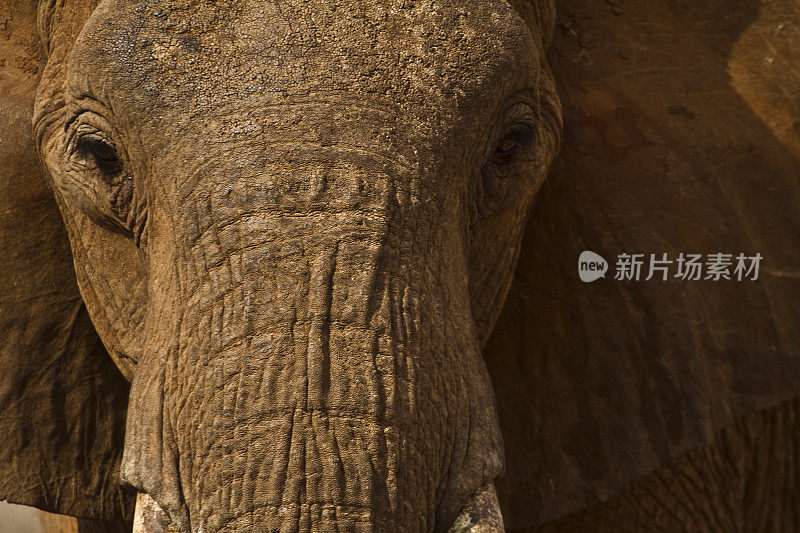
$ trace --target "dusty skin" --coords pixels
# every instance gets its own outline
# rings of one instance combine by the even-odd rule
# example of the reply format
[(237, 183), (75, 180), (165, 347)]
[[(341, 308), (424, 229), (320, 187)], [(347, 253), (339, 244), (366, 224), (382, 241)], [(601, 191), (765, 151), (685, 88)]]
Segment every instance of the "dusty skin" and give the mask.
[[(159, 531), (164, 513), (177, 531), (386, 531), (681, 530), (793, 531), (799, 528), (797, 398), (800, 394), (800, 213), (797, 186), (800, 7), (793, 1), (515, 1), (196, 1), (127, 0), (31, 2), (0, 0), (0, 445), (0, 498), (79, 517), (87, 529)], [(580, 283), (573, 262), (587, 248), (611, 259), (616, 253), (759, 252), (766, 258), (759, 282)]]

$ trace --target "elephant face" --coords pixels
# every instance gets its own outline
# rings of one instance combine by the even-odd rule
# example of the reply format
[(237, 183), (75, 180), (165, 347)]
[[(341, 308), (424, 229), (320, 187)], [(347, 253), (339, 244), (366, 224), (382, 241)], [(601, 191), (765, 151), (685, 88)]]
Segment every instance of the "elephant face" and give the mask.
[(425, 1), (217, 2), (107, 0), (69, 17), (41, 15), (49, 54), (36, 102), (36, 139), (71, 239), (80, 289), (100, 336), (120, 369), (132, 382), (122, 473), (125, 482), (152, 495), (181, 528), (202, 531), (340, 527), (354, 530), (447, 529), (474, 493), (491, 484), (502, 468), (502, 447), (491, 386), (480, 353), (508, 291), (529, 206), (557, 148), (560, 112), (543, 54), (550, 21), (546, 10), (526, 3)]

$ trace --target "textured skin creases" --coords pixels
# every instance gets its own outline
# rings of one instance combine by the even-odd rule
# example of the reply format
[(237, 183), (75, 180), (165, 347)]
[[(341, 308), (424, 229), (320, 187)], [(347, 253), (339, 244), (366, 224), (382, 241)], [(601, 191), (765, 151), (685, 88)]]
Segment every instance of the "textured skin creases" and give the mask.
[(714, 531), (737, 532), (787, 532), (800, 530), (800, 470), (797, 465), (800, 455), (800, 400), (796, 399), (740, 418), (735, 423), (719, 432), (709, 446), (692, 452), (635, 483), (610, 501), (535, 528), (511, 530), (542, 533), (553, 532), (703, 532)]
[[(203, 494), (202, 482), (198, 489), (198, 506), (213, 513), (226, 508), (243, 525), (242, 511), (253, 520), (252, 524), (262, 524), (267, 512), (283, 513), (305, 523), (317, 503), (339, 509), (338, 518), (345, 516), (344, 510), (359, 511), (361, 517), (369, 509), (392, 511), (392, 502), (397, 502), (397, 462), (403, 464), (405, 472), (411, 472), (419, 459), (407, 456), (407, 450), (398, 450), (397, 432), (416, 441), (403, 419), (413, 418), (413, 407), (417, 380), (426, 374), (407, 367), (416, 364), (399, 349), (390, 356), (385, 350), (373, 355), (372, 360), (353, 357), (357, 353), (370, 354), (375, 344), (403, 343), (403, 335), (341, 330), (330, 324), (332, 340), (320, 333), (314, 320), (289, 323), (288, 338), (261, 329), (258, 337), (247, 340), (245, 345), (215, 357), (207, 364), (213, 367), (213, 388), (199, 379), (195, 387), (177, 392), (177, 398), (192, 397), (195, 390), (211, 392), (222, 405), (217, 409), (200, 403), (201, 412), (216, 413), (217, 418), (195, 424), (197, 412), (190, 408), (176, 425), (196, 429), (178, 446), (190, 452), (185, 466), (195, 479), (206, 480), (221, 476), (212, 494)], [(226, 427), (227, 439), (220, 449), (215, 436), (204, 431), (204, 427), (221, 424)], [(351, 359), (331, 361), (325, 345), (332, 342), (340, 359), (345, 345)], [(295, 352), (291, 360), (280, 354), (268, 354), (276, 346)], [(273, 503), (269, 509), (265, 504), (250, 510), (251, 502), (261, 502), (266, 494)], [(269, 398), (267, 404), (252, 405), (255, 400)], [(350, 398), (332, 403), (330, 396)], [(340, 390), (348, 382), (355, 391)], [(401, 501), (409, 501), (410, 494), (402, 494)], [(184, 368), (184, 377), (194, 379)], [(297, 525), (302, 532), (308, 526)], [(233, 355), (238, 363), (228, 359)]]
[[(145, 362), (134, 389), (150, 379), (162, 411), (134, 409), (129, 420), (128, 464), (135, 465), (125, 477), (170, 504), (161, 484), (172, 475), (143, 453), (142, 439), (160, 440), (164, 463), (178, 463), (179, 480), (171, 491), (182, 494), (192, 528), (214, 531), (257, 528), (305, 531), (344, 528), (431, 530), (439, 517), (436, 511), (453, 495), (447, 478), (460, 476), (460, 470), (478, 468), (489, 482), (499, 470), (496, 440), (495, 451), (480, 457), (469, 446), (470, 436), (479, 442), (492, 432), (489, 390), (467, 388), (482, 371), (474, 338), (469, 337), (468, 310), (440, 281), (448, 276), (438, 251), (421, 257), (416, 250), (431, 245), (407, 239), (407, 230), (389, 228), (403, 220), (400, 208), (376, 210), (384, 216), (364, 219), (356, 232), (350, 226), (361, 211), (338, 222), (340, 214), (312, 214), (283, 219), (265, 209), (233, 221), (214, 205), (223, 200), (211, 195), (196, 204), (207, 209), (187, 212), (188, 227), (203, 228), (200, 236), (179, 249), (174, 273), (160, 274), (188, 293), (170, 296), (182, 310), (174, 326), (158, 331), (177, 331), (177, 335), (151, 339), (150, 352), (165, 354), (160, 362)], [(274, 234), (277, 221), (291, 238), (281, 240)], [(159, 482), (142, 473), (159, 470)], [(152, 312), (157, 316), (176, 316), (169, 310)], [(380, 201), (387, 205), (389, 186)]]

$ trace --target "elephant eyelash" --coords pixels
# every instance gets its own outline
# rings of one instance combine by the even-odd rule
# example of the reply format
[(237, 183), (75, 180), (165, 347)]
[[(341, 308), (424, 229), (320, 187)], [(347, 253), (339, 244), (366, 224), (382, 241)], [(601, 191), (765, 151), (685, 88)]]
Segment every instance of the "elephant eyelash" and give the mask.
[(532, 127), (527, 124), (515, 124), (507, 133), (502, 136), (495, 149), (493, 156), (494, 163), (501, 165), (505, 165), (511, 163), (526, 150), (530, 148), (534, 141), (535, 133)]
[(98, 169), (107, 181), (112, 182), (117, 175), (121, 174), (124, 169), (124, 164), (118, 154), (114, 145), (103, 138), (95, 134), (87, 134), (83, 135), (79, 135), (75, 144), (75, 154), (83, 161), (85, 166), (92, 166)]
[(72, 172), (88, 173), (101, 192), (97, 200), (106, 205), (99, 207), (106, 210), (120, 232), (132, 238), (138, 247), (143, 241), (145, 231), (146, 209), (137, 198), (134, 175), (128, 170), (126, 162), (117, 144), (110, 140), (103, 132), (92, 125), (84, 123), (73, 125), (69, 129), (66, 151)]

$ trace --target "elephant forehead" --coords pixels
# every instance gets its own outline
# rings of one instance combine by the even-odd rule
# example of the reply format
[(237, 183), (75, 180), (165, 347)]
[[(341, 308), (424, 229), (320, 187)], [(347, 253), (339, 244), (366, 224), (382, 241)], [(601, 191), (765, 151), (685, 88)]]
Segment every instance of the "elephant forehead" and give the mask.
[(531, 72), (538, 64), (530, 34), (505, 0), (475, 2), (386, 0), (349, 1), (335, 0), (284, 0), (280, 2), (241, 0), (222, 2), (174, 0), (106, 0), (90, 20), (76, 48), (74, 80), (101, 80), (104, 90), (123, 104), (138, 103), (150, 109), (154, 106), (216, 107), (234, 102), (244, 105), (264, 97), (275, 99), (324, 93), (374, 94), (415, 107), (441, 110), (451, 104), (480, 106), (489, 94), (516, 82), (508, 74)]

